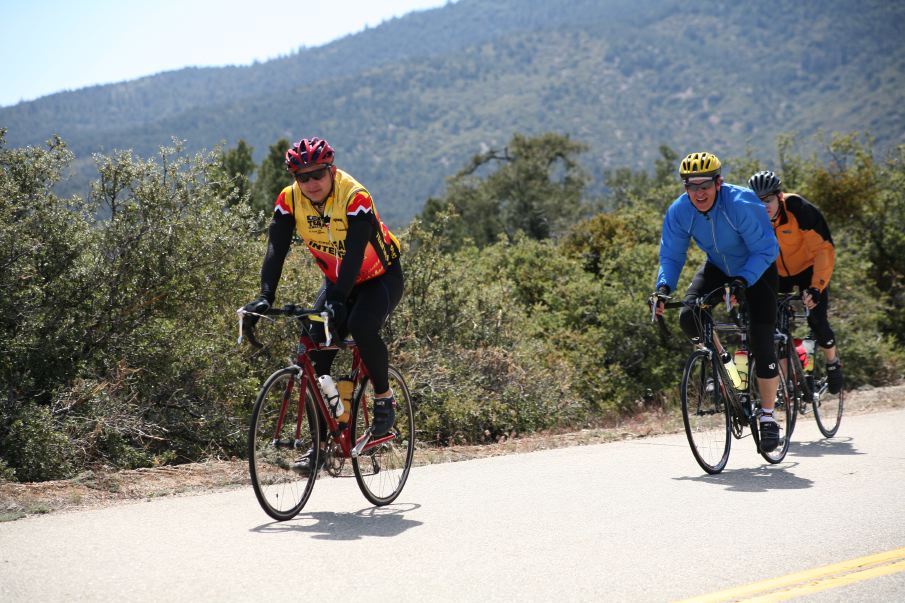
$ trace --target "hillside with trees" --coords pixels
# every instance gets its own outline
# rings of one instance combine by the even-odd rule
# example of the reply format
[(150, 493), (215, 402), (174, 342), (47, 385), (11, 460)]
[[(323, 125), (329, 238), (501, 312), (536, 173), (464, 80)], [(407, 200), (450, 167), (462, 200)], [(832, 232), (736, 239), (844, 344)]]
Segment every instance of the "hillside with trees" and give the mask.
[(899, 41), (905, 20), (905, 4), (881, 2), (770, 0), (756, 4), (653, 0), (642, 3), (623, 1), (460, 0), (437, 9), (410, 14), (318, 48), (300, 48), (292, 55), (252, 66), (178, 70), (132, 81), (62, 93), (0, 109), (0, 126), (8, 128), (7, 143), (14, 146), (37, 145), (59, 134), (75, 155), (59, 193), (85, 195), (97, 169), (90, 154), (130, 149), (142, 156), (153, 156), (176, 137), (192, 152), (244, 141), (255, 162), (262, 163), (274, 143), (314, 133), (329, 139), (339, 151), (339, 162), (369, 186), (389, 222), (401, 228), (423, 208), (427, 199), (445, 194), (445, 179), (476, 155), (503, 148), (515, 134), (566, 133), (589, 148), (579, 159), (590, 179), (590, 191), (604, 193), (606, 170), (648, 168), (664, 143), (681, 152), (701, 148), (738, 156), (751, 152), (773, 163), (777, 135), (792, 132), (813, 151), (824, 149), (816, 133), (864, 131), (874, 138), (873, 148), (881, 155), (905, 141), (905, 46)]

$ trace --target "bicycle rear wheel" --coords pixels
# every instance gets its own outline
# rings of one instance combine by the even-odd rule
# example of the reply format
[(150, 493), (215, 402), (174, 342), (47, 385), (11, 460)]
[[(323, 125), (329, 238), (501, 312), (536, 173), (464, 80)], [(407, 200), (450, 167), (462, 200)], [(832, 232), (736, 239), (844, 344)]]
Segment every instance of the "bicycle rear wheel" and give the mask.
[[(271, 517), (279, 521), (291, 519), (303, 508), (311, 494), (317, 473), (303, 475), (293, 470), (292, 466), (301, 454), (310, 449), (319, 451), (318, 415), (310, 391), (300, 392), (302, 382), (297, 379), (299, 369), (287, 367), (272, 374), (265, 382), (256, 400), (252, 415), (248, 443), (249, 465), (252, 485), (256, 496), (263, 510)], [(305, 399), (300, 405), (300, 396)]]
[(836, 394), (830, 394), (826, 381), (826, 362), (822, 353), (815, 355), (815, 365), (814, 374), (816, 386), (812, 401), (815, 419), (819, 429), (825, 438), (830, 438), (836, 434), (840, 426), (844, 404), (844, 388)]
[[(412, 465), (415, 441), (414, 416), (410, 393), (401, 373), (391, 366), (388, 373), (390, 389), (394, 392), (396, 403), (396, 421), (388, 437), (375, 438), (377, 445), (369, 444), (358, 457), (352, 457), (352, 465), (356, 480), (364, 496), (373, 504), (379, 506), (391, 503), (401, 492), (406, 482)], [(357, 443), (370, 426), (374, 394), (372, 381), (365, 377), (356, 391), (352, 406), (351, 438), (353, 443)]]
[(803, 367), (797, 353), (793, 351), (789, 356), (788, 373), (786, 377), (786, 382), (788, 385), (788, 393), (793, 405), (793, 427), (789, 430), (793, 432), (799, 416), (807, 413), (812, 399), (811, 388), (806, 377)]
[(716, 474), (723, 470), (728, 460), (731, 444), (729, 406), (724, 385), (714, 370), (714, 362), (705, 351), (699, 350), (692, 353), (687, 362), (683, 375), (680, 394), (683, 419), (687, 438), (695, 460), (708, 474)]
[(762, 407), (762, 400), (755, 372), (756, 359), (752, 364), (749, 378), (753, 380), (750, 390), (754, 403), (755, 414), (751, 421), (751, 425), (758, 451), (764, 459), (773, 464), (781, 462), (785, 457), (790, 446), (792, 430), (794, 426), (794, 405), (789, 395), (786, 383), (786, 378), (780, 365), (779, 369), (779, 376), (773, 415), (780, 428), (779, 436), (780, 440), (779, 445), (774, 450), (767, 452), (761, 449), (760, 428), (758, 412)]

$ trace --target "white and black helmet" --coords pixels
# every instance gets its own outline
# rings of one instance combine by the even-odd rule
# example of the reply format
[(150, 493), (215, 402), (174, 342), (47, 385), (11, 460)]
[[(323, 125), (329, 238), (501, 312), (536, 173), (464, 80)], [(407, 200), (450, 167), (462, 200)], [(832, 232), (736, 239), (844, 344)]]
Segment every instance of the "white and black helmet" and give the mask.
[(748, 181), (749, 188), (753, 190), (758, 197), (763, 197), (781, 192), (781, 180), (773, 171), (759, 171), (750, 177)]

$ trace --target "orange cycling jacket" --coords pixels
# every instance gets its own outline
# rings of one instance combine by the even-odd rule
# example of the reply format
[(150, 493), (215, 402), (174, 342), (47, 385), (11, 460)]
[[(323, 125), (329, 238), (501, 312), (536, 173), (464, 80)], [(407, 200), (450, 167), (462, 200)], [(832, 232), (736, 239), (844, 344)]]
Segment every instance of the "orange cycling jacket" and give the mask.
[(811, 286), (822, 291), (827, 287), (833, 273), (835, 258), (835, 247), (825, 218), (817, 208), (801, 196), (794, 193), (786, 193), (777, 213), (772, 222), (779, 244), (780, 252), (776, 262), (780, 277), (795, 276), (813, 266)]

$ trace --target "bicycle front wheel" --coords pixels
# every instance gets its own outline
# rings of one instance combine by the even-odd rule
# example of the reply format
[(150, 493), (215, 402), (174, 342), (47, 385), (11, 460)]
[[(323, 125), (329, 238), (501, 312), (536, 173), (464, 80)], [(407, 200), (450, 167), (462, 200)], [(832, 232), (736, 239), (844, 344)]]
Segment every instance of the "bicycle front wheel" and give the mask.
[(815, 358), (816, 366), (814, 372), (816, 385), (812, 401), (815, 419), (822, 435), (827, 438), (833, 437), (838, 431), (843, 413), (844, 399), (844, 388), (836, 394), (830, 393), (826, 381), (826, 363), (822, 354), (816, 354), (820, 359)]
[(700, 350), (692, 353), (687, 362), (683, 375), (680, 394), (683, 420), (688, 441), (695, 460), (709, 475), (721, 472), (726, 465), (731, 447), (729, 405), (724, 385), (714, 370), (714, 364), (707, 352)]
[(309, 450), (319, 451), (318, 415), (310, 391), (301, 391), (304, 381), (298, 380), (298, 368), (287, 367), (276, 372), (267, 379), (258, 396), (252, 414), (248, 445), (250, 475), (255, 494), (263, 510), (275, 520), (284, 521), (293, 518), (305, 505), (312, 491), (317, 472), (304, 472), (292, 469), (300, 455)]
[[(352, 458), (352, 466), (358, 484), (366, 499), (376, 506), (387, 505), (397, 498), (406, 482), (412, 465), (415, 441), (414, 416), (410, 392), (401, 374), (397, 369), (390, 367), (388, 373), (390, 389), (394, 392), (396, 403), (396, 421), (388, 437), (376, 438), (366, 446), (359, 456)], [(356, 391), (352, 406), (351, 440), (357, 444), (370, 427), (374, 394), (372, 381), (365, 377)]]

